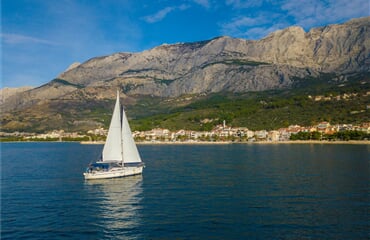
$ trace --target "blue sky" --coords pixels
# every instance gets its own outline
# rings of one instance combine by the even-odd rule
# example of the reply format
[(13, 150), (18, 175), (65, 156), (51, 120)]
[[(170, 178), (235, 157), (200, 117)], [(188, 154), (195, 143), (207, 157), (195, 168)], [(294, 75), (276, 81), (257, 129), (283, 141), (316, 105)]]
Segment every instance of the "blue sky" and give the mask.
[(97, 56), (107, 55), (116, 52), (139, 52), (166, 43), (189, 42), (205, 40), (224, 35), (247, 39), (260, 39), (273, 31), (295, 25), (302, 26), (307, 32), (310, 28), (330, 24), (341, 23), (353, 18), (368, 16), (370, 11), (369, 0), (259, 0), (252, 1), (238, 0), (127, 0), (1, 0), (1, 87), (39, 86), (55, 78), (71, 64), (75, 62), (82, 62)]

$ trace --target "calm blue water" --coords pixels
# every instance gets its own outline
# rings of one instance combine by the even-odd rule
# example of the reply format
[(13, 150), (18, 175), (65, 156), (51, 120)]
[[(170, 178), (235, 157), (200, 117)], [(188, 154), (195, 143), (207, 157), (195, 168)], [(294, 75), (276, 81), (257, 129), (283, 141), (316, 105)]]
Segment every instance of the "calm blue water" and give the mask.
[(147, 166), (142, 176), (88, 182), (83, 179), (82, 173), (89, 162), (100, 155), (102, 145), (82, 145), (74, 143), (13, 143), (1, 145), (1, 239), (369, 239), (370, 219), (370, 145), (252, 145), (242, 144), (197, 146), (193, 145), (140, 145), (139, 150)]

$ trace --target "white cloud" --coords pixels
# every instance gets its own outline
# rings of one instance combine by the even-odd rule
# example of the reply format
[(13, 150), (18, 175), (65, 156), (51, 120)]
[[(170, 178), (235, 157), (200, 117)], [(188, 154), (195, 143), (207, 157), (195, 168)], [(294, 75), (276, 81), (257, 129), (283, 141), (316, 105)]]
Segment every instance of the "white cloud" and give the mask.
[(241, 37), (251, 39), (258, 39), (265, 36), (270, 33), (276, 30), (289, 26), (289, 24), (285, 21), (281, 20), (281, 16), (279, 14), (267, 13), (261, 13), (257, 16), (253, 17), (247, 17), (243, 16), (234, 18), (229, 22), (221, 25), (221, 31), (223, 35), (227, 35), (237, 37)]
[(268, 20), (265, 16), (261, 15), (260, 16), (254, 17), (245, 17), (245, 16), (234, 18), (230, 23), (225, 26), (231, 28), (236, 28), (249, 26), (258, 25), (264, 24), (268, 22)]
[(283, 23), (278, 23), (270, 26), (266, 26), (254, 27), (249, 29), (243, 33), (242, 32), (242, 36), (248, 39), (260, 39), (265, 37), (271, 33), (281, 29), (283, 29), (287, 27), (287, 25)]
[(328, 1), (313, 0), (305, 2), (302, 2), (294, 0), (285, 0), (281, 6), (282, 10), (287, 12), (288, 15), (294, 18), (295, 24), (299, 25), (307, 29), (312, 27), (325, 25), (337, 22), (346, 21), (352, 18), (356, 18), (370, 15), (369, 14), (369, 0), (326, 0)]
[(246, 28), (256, 25), (259, 25), (266, 22), (266, 19), (261, 16), (255, 18), (251, 17), (247, 17), (241, 16), (242, 17), (237, 17), (233, 19), (229, 22), (222, 25), (222, 33), (226, 35), (237, 36), (241, 37)]
[(58, 43), (40, 38), (33, 37), (19, 34), (7, 33), (1, 33), (0, 35), (4, 42), (4, 43), (11, 44), (27, 44), (32, 43), (36, 44), (55, 45), (59, 45)]
[(206, 8), (209, 8), (210, 6), (210, 4), (208, 0), (193, 0), (195, 3), (200, 5)]
[(236, 9), (237, 16), (226, 22), (220, 24), (222, 34), (237, 37), (241, 37), (251, 39), (258, 39), (276, 30), (285, 28), (292, 25), (297, 25), (302, 27), (306, 30), (316, 27), (336, 23), (348, 21), (349, 19), (367, 16), (369, 16), (369, 10), (370, 4), (369, 0), (325, 0), (310, 0), (306, 1), (288, 0), (271, 1), (267, 0), (248, 1), (238, 0), (225, 0), (226, 5)]
[(159, 11), (152, 15), (147, 16), (143, 18), (146, 22), (151, 23), (153, 23), (158, 22), (162, 20), (170, 13), (174, 11), (178, 10), (182, 11), (187, 9), (190, 7), (187, 5), (183, 4), (179, 6), (169, 7), (167, 7), (163, 9), (159, 10)]
[(264, 0), (256, 0), (252, 1), (248, 0), (226, 0), (226, 5), (228, 5), (235, 9), (243, 9), (248, 8), (261, 6), (263, 4)]
[(164, 18), (166, 17), (166, 15), (176, 9), (173, 7), (167, 7), (163, 9), (152, 15), (148, 16), (147, 15), (144, 19), (149, 23), (154, 23), (160, 21)]
[[(43, 83), (52, 79), (73, 62), (78, 61), (82, 62), (92, 57), (98, 56), (120, 51), (133, 51), (138, 49), (141, 31), (138, 26), (127, 16), (131, 7), (123, 1), (111, 1), (115, 4), (105, 4), (105, 1), (97, 1), (93, 4), (85, 1), (68, 1), (33, 1), (38, 7), (32, 9), (32, 16), (22, 15), (23, 24), (17, 24), (15, 13), (3, 20), (3, 31), (0, 37), (3, 44), (2, 49), (3, 56), (2, 63), (2, 82), (4, 86), (28, 85), (38, 86), (37, 82)], [(31, 18), (33, 21), (25, 21)], [(17, 73), (23, 73), (22, 77)]]

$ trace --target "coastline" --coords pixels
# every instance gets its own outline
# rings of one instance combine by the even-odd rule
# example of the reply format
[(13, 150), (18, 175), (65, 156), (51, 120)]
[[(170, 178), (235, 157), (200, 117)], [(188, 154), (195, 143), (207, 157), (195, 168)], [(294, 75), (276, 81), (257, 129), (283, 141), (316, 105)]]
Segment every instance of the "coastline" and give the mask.
[(190, 141), (188, 142), (136, 142), (137, 145), (221, 145), (232, 144), (232, 142), (207, 142), (203, 141), (203, 142)]
[[(289, 140), (287, 141), (267, 141), (245, 142), (233, 142), (229, 141), (207, 142), (196, 141), (182, 142), (136, 142), (137, 145), (217, 145), (240, 144), (247, 144), (254, 145), (252, 144), (263, 145), (268, 145), (291, 144), (334, 144), (341, 145), (339, 144), (354, 145), (370, 145), (370, 140), (360, 140), (338, 141), (330, 141), (322, 140), (324, 141), (314, 140)], [(0, 143), (36, 143), (49, 142), (56, 143), (71, 142), (78, 143), (84, 145), (102, 145), (106, 142), (102, 141), (62, 141), (1, 141)]]
[[(253, 144), (265, 145), (288, 144), (349, 144), (366, 145), (370, 145), (370, 141), (368, 140), (360, 140), (338, 141), (330, 141), (322, 140), (324, 141), (314, 140), (289, 140), (287, 141), (270, 141), (248, 142), (227, 142), (223, 141), (213, 142), (198, 142), (194, 141), (184, 142), (136, 142), (137, 145), (216, 145), (239, 144)], [(80, 142), (80, 144), (104, 144), (104, 142), (88, 142), (84, 141), (86, 142)]]
[(297, 140), (291, 141), (293, 140), (290, 140), (286, 141), (274, 141), (276, 142), (268, 141), (255, 142), (253, 143), (260, 144), (350, 144), (365, 145), (369, 145), (370, 143), (370, 141), (368, 140), (358, 140), (340, 141), (331, 141), (321, 140), (323, 141), (315, 140)]

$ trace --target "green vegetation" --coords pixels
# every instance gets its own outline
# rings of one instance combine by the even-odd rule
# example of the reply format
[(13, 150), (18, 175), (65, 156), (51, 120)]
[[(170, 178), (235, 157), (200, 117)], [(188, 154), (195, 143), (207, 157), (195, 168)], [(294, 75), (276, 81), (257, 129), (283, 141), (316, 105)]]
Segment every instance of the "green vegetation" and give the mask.
[(62, 137), (61, 140), (64, 141), (72, 141), (70, 142), (75, 141), (79, 142), (84, 141), (88, 141), (90, 140), (88, 136), (84, 136), (86, 137)]
[(123, 92), (126, 93), (137, 88), (138, 87), (142, 86), (142, 84), (135, 84), (129, 83), (125, 85), (122, 87)]
[(338, 140), (342, 141), (355, 140), (366, 140), (370, 139), (370, 134), (367, 133), (362, 131), (342, 131), (331, 134), (323, 134), (319, 132), (300, 132), (296, 134), (292, 134), (290, 138), (290, 140), (328, 140), (333, 141)]
[(22, 136), (10, 136), (8, 137), (0, 137), (0, 142), (15, 142), (22, 141), (43, 142), (50, 142), (65, 141), (74, 142), (89, 141), (90, 139), (88, 136), (84, 137), (71, 137), (53, 138), (49, 137), (45, 138), (26, 138)]
[(77, 88), (81, 88), (85, 87), (83, 85), (75, 84), (69, 82), (63, 79), (57, 79), (59, 78), (52, 80), (52, 83), (59, 83), (59, 84), (72, 86)]
[[(343, 123), (352, 124), (358, 124), (370, 121), (370, 116), (368, 107), (370, 103), (370, 95), (366, 95), (370, 90), (370, 73), (354, 75), (354, 77), (346, 79), (340, 78), (332, 74), (323, 74), (318, 78), (295, 79), (291, 89), (273, 90), (261, 92), (233, 93), (224, 92), (220, 93), (184, 95), (176, 98), (164, 98), (149, 96), (132, 96), (124, 102), (126, 112), (133, 130), (148, 130), (159, 127), (174, 130), (183, 129), (204, 131), (209, 130), (226, 120), (227, 125), (246, 127), (252, 130), (271, 130), (295, 124), (306, 126), (314, 125), (325, 120), (333, 124)], [(81, 99), (77, 100), (70, 100), (66, 99), (47, 102), (43, 105), (36, 105), (30, 110), (21, 110), (1, 115), (0, 122), (3, 131), (12, 132), (16, 131), (40, 133), (56, 129), (63, 129), (67, 132), (79, 131), (83, 132), (100, 127), (108, 128), (114, 104), (114, 100)], [(318, 100), (318, 96), (322, 97)]]
[(217, 61), (205, 64), (201, 66), (203, 69), (208, 67), (212, 65), (219, 64), (231, 65), (246, 66), (253, 66), (251, 67), (262, 65), (268, 65), (269, 63), (264, 62), (260, 62), (248, 60), (240, 59), (229, 59), (231, 60)]
[(6, 136), (8, 137), (0, 137), (0, 142), (13, 142), (24, 141), (23, 137), (17, 136), (8, 136), (10, 137)]
[(107, 127), (110, 121), (112, 111), (114, 104), (114, 100), (99, 100), (101, 101), (86, 99), (88, 100), (53, 100), (42, 105), (36, 105), (31, 109), (14, 111), (11, 115), (8, 113), (1, 116), (0, 121), (1, 127), (1, 131), (8, 132), (13, 132), (17, 131), (21, 132), (40, 133), (44, 133), (48, 131), (62, 129), (68, 132), (82, 131), (83, 132), (103, 126)]
[(168, 86), (169, 85), (174, 81), (176, 80), (172, 80), (164, 79), (154, 78), (154, 82), (157, 84), (164, 84)]
[(326, 138), (329, 140), (342, 140), (346, 141), (351, 140), (369, 140), (370, 138), (370, 134), (367, 133), (362, 131), (341, 131), (343, 132), (338, 132), (331, 135), (326, 135)]
[[(231, 93), (217, 93), (204, 96), (192, 96), (192, 101), (186, 104), (175, 106), (155, 98), (139, 101), (135, 109), (140, 106), (145, 106), (145, 113), (140, 114), (133, 109), (130, 113), (138, 117), (131, 122), (134, 130), (147, 130), (158, 127), (167, 128), (171, 130), (181, 129), (202, 130), (209, 130), (226, 119), (227, 125), (238, 126), (244, 126), (254, 130), (264, 129), (269, 130), (276, 129), (294, 124), (305, 126), (313, 125), (323, 121), (328, 121), (333, 124), (344, 123), (358, 124), (370, 121), (369, 109), (368, 108), (370, 96), (365, 94), (370, 90), (370, 77), (368, 73), (345, 81), (333, 81), (335, 75), (323, 74), (320, 78), (296, 79), (294, 83), (294, 88), (286, 90), (276, 90), (235, 94)], [(320, 96), (330, 98), (330, 100), (315, 100), (315, 96)]]

